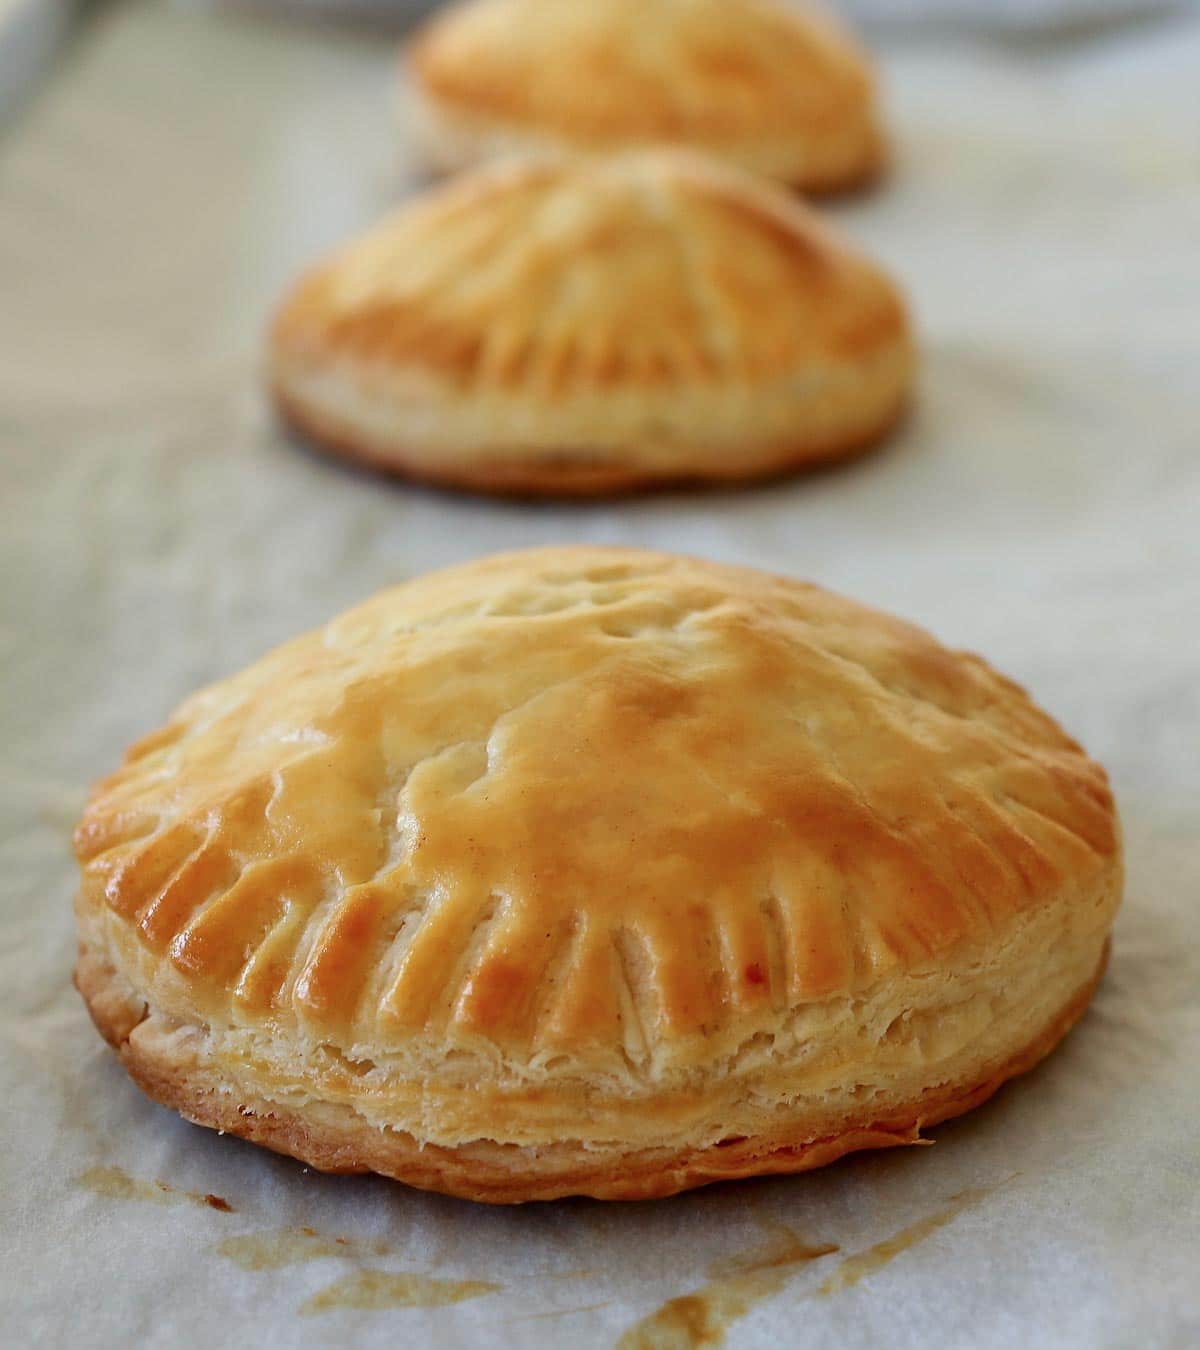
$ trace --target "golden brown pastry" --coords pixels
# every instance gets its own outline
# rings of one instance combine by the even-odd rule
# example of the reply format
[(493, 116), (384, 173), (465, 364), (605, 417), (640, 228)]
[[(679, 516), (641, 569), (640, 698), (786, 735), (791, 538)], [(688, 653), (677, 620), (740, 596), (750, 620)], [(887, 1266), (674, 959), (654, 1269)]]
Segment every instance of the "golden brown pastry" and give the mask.
[(790, 195), (736, 172), (684, 154), (650, 152), (599, 161), (540, 161), (483, 170), (418, 199), (305, 277), (286, 300), (274, 323), (270, 345), (271, 380), (282, 412), (321, 444), (392, 471), (478, 490), (558, 495), (610, 492), (677, 480), (738, 480), (854, 453), (877, 440), (901, 414), (912, 380), (913, 350), (904, 305), (893, 284)]
[(810, 192), (841, 190), (875, 178), (885, 159), (869, 58), (856, 41), (823, 10), (776, 0), (466, 0), (433, 18), (406, 50), (407, 111), (423, 155), (436, 170), (457, 169), (504, 153), (548, 150), (591, 153), (655, 144), (695, 148)]
[(189, 700), (95, 789), (75, 837), (82, 870), (77, 981), (97, 1024), (138, 1084), (191, 1120), (244, 1136), (330, 1171), (376, 1170), (416, 1185), (495, 1202), (584, 1194), (607, 1198), (655, 1197), (722, 1178), (807, 1169), (859, 1148), (917, 1142), (922, 1128), (971, 1107), (1046, 1054), (1081, 1014), (1101, 973), (1123, 879), (1117, 820), (1105, 773), (1010, 681), (916, 628), (811, 586), (749, 570), (630, 549), (564, 548), (506, 554), (431, 575), (386, 592)]

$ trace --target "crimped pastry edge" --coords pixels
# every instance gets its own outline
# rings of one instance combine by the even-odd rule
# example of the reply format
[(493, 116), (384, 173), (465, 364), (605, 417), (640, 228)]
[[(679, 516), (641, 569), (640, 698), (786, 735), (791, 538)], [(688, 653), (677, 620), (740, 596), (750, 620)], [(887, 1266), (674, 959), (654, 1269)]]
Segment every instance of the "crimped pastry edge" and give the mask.
[(196, 1124), (239, 1136), (328, 1173), (378, 1173), (412, 1186), (486, 1203), (519, 1203), (576, 1196), (629, 1200), (660, 1198), (718, 1181), (812, 1170), (859, 1150), (928, 1143), (921, 1131), (984, 1103), (1007, 1081), (1032, 1069), (1058, 1045), (1086, 1010), (1110, 960), (1111, 938), (1106, 936), (1096, 970), (1025, 1047), (971, 1081), (939, 1085), (883, 1117), (847, 1121), (839, 1132), (814, 1138), (793, 1120), (770, 1132), (696, 1148), (631, 1150), (587, 1147), (568, 1141), (533, 1148), (481, 1140), (451, 1148), (427, 1143), (407, 1133), (368, 1124), (348, 1106), (313, 1101), (298, 1109), (245, 1091), (235, 1093), (220, 1072), (202, 1063), (190, 1034), (201, 1029), (164, 1026), (148, 1004), (134, 996), (105, 956), (81, 941), (74, 981), (99, 1032), (118, 1054), (125, 1069), (146, 1095)]

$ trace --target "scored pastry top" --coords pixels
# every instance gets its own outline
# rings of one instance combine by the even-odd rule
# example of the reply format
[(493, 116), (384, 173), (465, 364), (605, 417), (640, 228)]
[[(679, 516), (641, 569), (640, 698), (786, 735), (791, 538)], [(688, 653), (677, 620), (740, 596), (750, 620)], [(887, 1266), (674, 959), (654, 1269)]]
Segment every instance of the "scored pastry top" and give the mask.
[(273, 326), (276, 352), (292, 357), (343, 358), (382, 373), (405, 366), (460, 385), (546, 398), (610, 388), (775, 380), (809, 363), (852, 363), (907, 338), (907, 316), (895, 285), (795, 198), (741, 174), (678, 152), (643, 152), (600, 161), (535, 160), (478, 171), (401, 207), (381, 224), (308, 274), (286, 300)]
[(644, 1055), (854, 991), (962, 950), (1002, 942), (1020, 915), (1112, 870), (1120, 847), (1105, 773), (1016, 687), (976, 657), (944, 648), (923, 631), (812, 586), (755, 571), (637, 550), (580, 547), (514, 552), (432, 574), (387, 591), (186, 701), (163, 729), (132, 747), (123, 767), (97, 785), (75, 837), (84, 872), (80, 909), (105, 925), (179, 1015), (305, 1030), (334, 1044), (401, 1046), (416, 1035), (522, 1055), (553, 1050)]

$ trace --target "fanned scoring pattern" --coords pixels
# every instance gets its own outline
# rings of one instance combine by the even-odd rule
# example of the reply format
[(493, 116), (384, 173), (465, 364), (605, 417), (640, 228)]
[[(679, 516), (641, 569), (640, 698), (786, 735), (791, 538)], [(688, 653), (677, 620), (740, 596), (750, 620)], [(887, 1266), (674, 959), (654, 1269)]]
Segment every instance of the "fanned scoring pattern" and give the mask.
[(804, 130), (816, 135), (862, 119), (872, 99), (872, 76), (862, 50), (827, 14), (770, 0), (595, 0), (478, 0), (452, 9), (433, 22), (409, 50), (409, 63), (422, 85), (449, 104), (511, 124), (546, 128), (599, 146), (627, 140), (731, 139)]
[(853, 992), (889, 971), (919, 967), (942, 952), (1003, 933), (1019, 913), (1110, 867), (1117, 848), (1113, 805), (1104, 773), (1014, 686), (976, 658), (944, 649), (922, 631), (798, 582), (667, 555), (583, 548), (509, 554), (429, 576), (387, 592), (184, 703), (167, 728), (133, 747), (123, 768), (99, 784), (75, 837), (84, 872), (82, 898), (178, 980), (202, 1016), (292, 1020), (334, 1046), (434, 1035), (531, 1055), (608, 1044), (635, 1062), (662, 1045), (775, 1010)]
[(276, 348), (303, 363), (336, 357), (365, 372), (411, 368), (478, 389), (513, 390), (548, 399), (615, 385), (660, 386), (777, 379), (813, 361), (854, 361), (905, 339), (906, 319), (898, 292), (880, 272), (839, 243), (801, 202), (688, 156), (650, 152), (594, 162), (520, 164), (472, 175), (406, 206), (300, 283), (275, 320)]

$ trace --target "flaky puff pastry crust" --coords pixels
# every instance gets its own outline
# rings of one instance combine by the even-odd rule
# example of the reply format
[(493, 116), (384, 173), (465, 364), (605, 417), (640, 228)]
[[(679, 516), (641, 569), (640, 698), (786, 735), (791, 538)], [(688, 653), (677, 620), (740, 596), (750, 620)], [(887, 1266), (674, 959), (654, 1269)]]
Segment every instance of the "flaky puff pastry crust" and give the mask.
[(663, 144), (700, 150), (811, 193), (838, 191), (868, 183), (880, 173), (886, 157), (870, 60), (856, 40), (824, 10), (777, 0), (469, 0), (441, 11), (410, 43), (405, 53), (402, 107), (419, 149), (434, 170), (456, 170), (504, 153), (548, 150), (593, 153)]
[(854, 1148), (918, 1141), (921, 1127), (967, 1108), (1046, 1053), (1081, 1013), (1101, 969), (1122, 883), (1118, 825), (1105, 774), (1023, 692), (974, 656), (945, 649), (923, 631), (810, 586), (748, 570), (640, 551), (568, 547), (503, 555), (422, 578), (383, 594), (190, 699), (96, 788), (75, 836), (80, 865), (78, 983), (100, 1027), (145, 1090), (191, 1117), (335, 1170), (378, 1170), (413, 1183), (485, 1200), (660, 1195), (716, 1178), (814, 1167)]
[(283, 414), (327, 447), (396, 472), (483, 491), (565, 495), (613, 492), (678, 480), (740, 480), (852, 454), (873, 443), (898, 419), (910, 389), (914, 359), (906, 308), (895, 286), (799, 201), (763, 183), (688, 154), (649, 152), (593, 162), (527, 161), (479, 171), (415, 200), (301, 280), (276, 315), (269, 342), (271, 381)]

